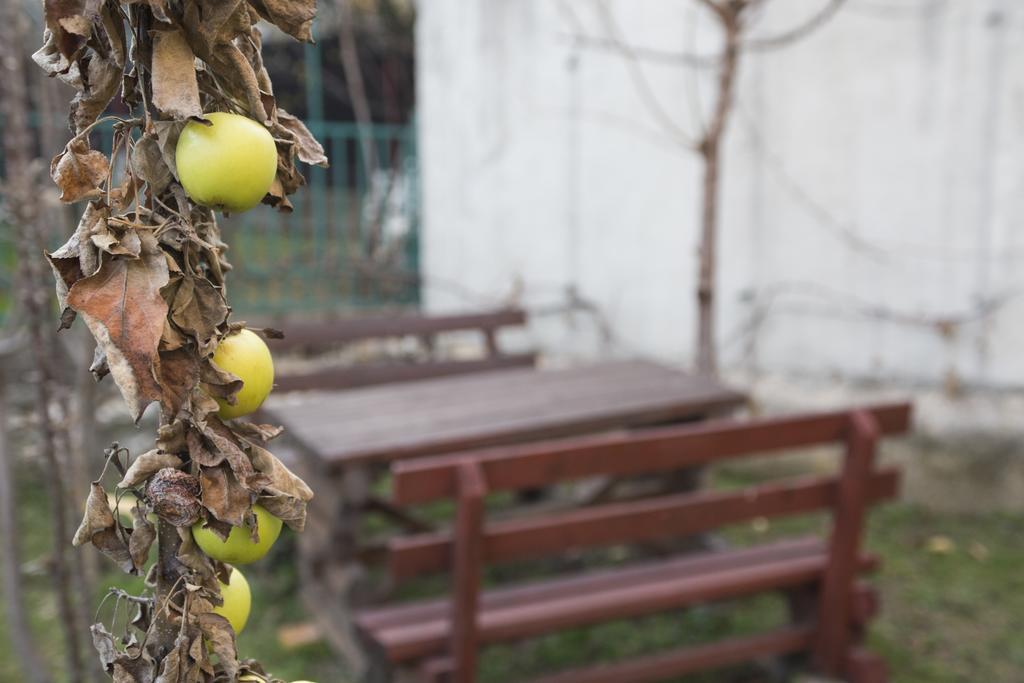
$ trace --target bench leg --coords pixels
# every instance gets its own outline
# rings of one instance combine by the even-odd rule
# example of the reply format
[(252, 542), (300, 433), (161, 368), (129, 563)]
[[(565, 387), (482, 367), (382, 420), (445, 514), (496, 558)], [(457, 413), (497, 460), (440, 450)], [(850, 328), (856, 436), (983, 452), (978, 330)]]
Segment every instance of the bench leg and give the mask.
[(882, 657), (862, 647), (855, 647), (847, 654), (845, 663), (846, 673), (846, 679), (851, 683), (889, 683), (889, 677), (887, 664)]

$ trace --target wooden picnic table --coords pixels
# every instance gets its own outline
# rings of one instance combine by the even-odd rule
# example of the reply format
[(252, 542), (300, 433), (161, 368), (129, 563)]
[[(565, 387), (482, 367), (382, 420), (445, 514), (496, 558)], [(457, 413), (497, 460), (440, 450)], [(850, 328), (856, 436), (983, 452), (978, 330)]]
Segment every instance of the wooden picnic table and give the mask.
[(373, 485), (390, 462), (399, 459), (443, 454), (479, 448), (700, 419), (727, 414), (745, 403), (746, 396), (709, 378), (695, 376), (670, 367), (647, 361), (618, 361), (561, 369), (521, 368), (340, 391), (322, 391), (292, 394), (270, 399), (264, 407), (269, 419), (286, 427), (285, 448), (295, 448), (287, 457), (318, 493), (310, 508), (307, 530), (300, 542), (307, 602), (318, 615), (330, 641), (358, 660), (349, 627), (347, 605), (367, 601), (365, 563), (374, 551), (360, 545), (358, 528), (367, 509), (384, 512), (412, 531), (423, 531), (419, 521), (373, 494)]

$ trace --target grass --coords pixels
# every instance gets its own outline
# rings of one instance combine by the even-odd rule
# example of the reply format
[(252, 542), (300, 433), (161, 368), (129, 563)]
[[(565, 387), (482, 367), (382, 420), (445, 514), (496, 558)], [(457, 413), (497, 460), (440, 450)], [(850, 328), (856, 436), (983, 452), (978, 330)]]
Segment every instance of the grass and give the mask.
[[(867, 545), (885, 558), (884, 571), (875, 579), (883, 595), (883, 612), (871, 635), (871, 645), (891, 662), (895, 683), (1020, 683), (1024, 674), (1024, 517), (1001, 514), (944, 514), (905, 504), (895, 504), (876, 510), (870, 521)], [(513, 683), (545, 671), (597, 662), (764, 628), (785, 618), (781, 599), (764, 596), (752, 600), (660, 615), (637, 621), (622, 621), (570, 631), (523, 643), (490, 648), (481, 660), (482, 683)], [(296, 597), (298, 585), (287, 544), (279, 544), (269, 558), (245, 571), (255, 594), (254, 613), (239, 642), (242, 655), (255, 656), (285, 680), (305, 679), (327, 683), (345, 682), (344, 671), (321, 643), (287, 652), (277, 642), (277, 627), (307, 619)], [(60, 643), (54, 640), (56, 607), (41, 566), (50, 548), (44, 496), (31, 473), (22, 472), (22, 545), (30, 575), (28, 593), (34, 631), (45, 647), (46, 661), (61, 666)], [(727, 531), (730, 540), (740, 543), (821, 527), (821, 517), (748, 525)], [(14, 683), (23, 680), (14, 661), (5, 624), (0, 623), (0, 683)], [(745, 474), (728, 472), (717, 478), (722, 487), (746, 482)], [(691, 683), (727, 680), (721, 671), (680, 680)], [(111, 574), (104, 578), (125, 587), (138, 588), (140, 580)], [(98, 596), (89, 596), (90, 610), (98, 603)]]

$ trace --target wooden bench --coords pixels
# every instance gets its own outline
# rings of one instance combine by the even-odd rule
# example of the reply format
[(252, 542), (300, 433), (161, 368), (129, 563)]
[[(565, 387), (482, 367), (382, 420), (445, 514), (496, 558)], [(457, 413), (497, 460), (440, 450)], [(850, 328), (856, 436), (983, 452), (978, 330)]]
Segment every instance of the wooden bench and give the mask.
[[(275, 393), (316, 389), (342, 389), (517, 367), (532, 366), (537, 361), (535, 352), (505, 353), (498, 344), (498, 332), (505, 328), (524, 326), (527, 322), (526, 312), (516, 308), (459, 315), (430, 316), (414, 313), (403, 313), (360, 317), (320, 322), (296, 321), (285, 325), (285, 338), (270, 340), (270, 348), (276, 354), (284, 352), (301, 352), (316, 354), (365, 341), (411, 338), (419, 341), (427, 358), (410, 360), (389, 360), (349, 366), (290, 372), (278, 372), (275, 383)], [(477, 332), (483, 337), (483, 357), (470, 359), (447, 359), (438, 357), (437, 342), (440, 336), (458, 332)]]
[[(789, 596), (792, 620), (785, 627), (765, 633), (542, 678), (542, 683), (642, 683), (763, 657), (807, 653), (816, 671), (857, 683), (884, 683), (888, 678), (883, 660), (863, 648), (863, 629), (877, 609), (877, 596), (858, 576), (877, 567), (878, 559), (863, 553), (861, 543), (867, 506), (897, 495), (899, 472), (873, 467), (878, 437), (905, 432), (909, 427), (910, 405), (900, 404), (821, 414), (745, 421), (717, 421), (503, 448), (396, 463), (392, 466), (394, 503), (403, 506), (447, 499), (458, 501), (454, 529), (397, 538), (390, 542), (390, 570), (397, 580), (445, 571), (453, 574), (450, 597), (364, 609), (354, 620), (378, 669), (370, 678), (387, 681), (392, 670), (413, 671), (421, 681), (475, 682), (479, 648), (611, 620), (635, 617), (771, 591)], [(531, 517), (485, 520), (484, 503), (486, 495), (599, 476), (624, 477), (721, 462), (732, 458), (832, 443), (846, 444), (839, 476), (816, 476), (765, 483), (736, 490), (710, 490), (543, 513)], [(797, 538), (752, 547), (703, 552), (515, 586), (481, 590), (481, 575), (485, 566), (560, 555), (566, 551), (684, 537), (751, 520), (803, 514), (829, 510), (834, 521), (829, 539)]]

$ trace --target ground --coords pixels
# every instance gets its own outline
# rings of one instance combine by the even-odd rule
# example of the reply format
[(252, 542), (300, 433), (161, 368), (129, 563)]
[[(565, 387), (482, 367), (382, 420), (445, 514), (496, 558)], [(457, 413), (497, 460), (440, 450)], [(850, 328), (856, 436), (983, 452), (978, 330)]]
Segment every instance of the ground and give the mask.
[[(895, 683), (1018, 683), (1024, 679), (1024, 554), (1020, 540), (1024, 517), (999, 514), (960, 514), (933, 512), (920, 505), (894, 504), (877, 510), (871, 518), (867, 544), (885, 558), (884, 570), (876, 579), (884, 598), (883, 613), (871, 636), (872, 645), (891, 662)], [(481, 664), (485, 683), (511, 683), (542, 670), (608, 659), (682, 642), (695, 642), (717, 634), (741, 632), (782, 617), (782, 604), (777, 600), (762, 598), (751, 603), (706, 608), (644, 620), (640, 623), (621, 622), (489, 651)], [(286, 652), (277, 642), (277, 627), (306, 618), (295, 597), (295, 576), (285, 542), (269, 558), (246, 571), (254, 590), (254, 614), (239, 643), (243, 655), (257, 655), (276, 674), (288, 680), (304, 679), (328, 683), (343, 681), (345, 676), (323, 644)], [(44, 497), (32, 472), (22, 469), (22, 540), (36, 634), (52, 634), (56, 610), (44, 571), (48, 535)], [(796, 526), (818, 525), (821, 520), (805, 520), (783, 524), (757, 524), (730, 531), (730, 536), (737, 540), (783, 533)], [(0, 623), (0, 683), (22, 682), (4, 627)], [(141, 580), (109, 573), (104, 582), (137, 589)], [(59, 646), (47, 643), (47, 662), (60, 665)], [(691, 683), (725, 680), (720, 674), (682, 679)], [(743, 481), (744, 474), (728, 473), (719, 478), (727, 483)], [(89, 596), (90, 613), (98, 603), (98, 596)], [(109, 602), (102, 615), (109, 618)]]

